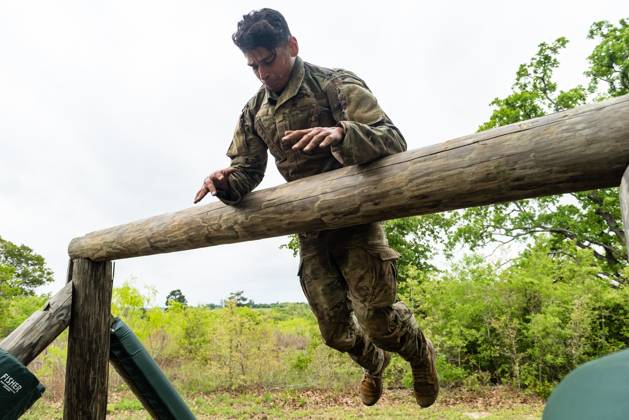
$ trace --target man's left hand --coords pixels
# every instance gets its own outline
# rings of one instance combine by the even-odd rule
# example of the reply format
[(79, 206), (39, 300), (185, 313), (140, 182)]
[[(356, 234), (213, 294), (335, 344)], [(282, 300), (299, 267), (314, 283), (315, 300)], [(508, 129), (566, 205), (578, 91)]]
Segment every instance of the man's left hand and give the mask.
[(336, 126), (338, 127), (317, 127), (306, 129), (286, 131), (284, 137), (282, 138), (282, 142), (289, 145), (292, 144), (292, 150), (302, 150), (305, 152), (309, 152), (316, 148), (316, 147), (323, 148), (329, 147), (342, 141), (345, 133), (343, 127)]

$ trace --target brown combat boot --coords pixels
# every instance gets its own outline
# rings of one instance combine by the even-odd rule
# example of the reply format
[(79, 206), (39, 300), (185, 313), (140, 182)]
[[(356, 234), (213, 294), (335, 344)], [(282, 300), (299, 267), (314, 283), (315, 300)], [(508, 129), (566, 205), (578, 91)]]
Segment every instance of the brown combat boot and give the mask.
[(436, 356), (432, 343), (425, 337), (423, 352), (420, 357), (410, 362), (412, 371), (414, 392), (417, 403), (424, 408), (428, 407), (434, 403), (437, 397), (439, 390), (438, 378), (435, 363)]
[(365, 370), (363, 379), (361, 382), (359, 391), (363, 404), (367, 406), (372, 406), (378, 401), (382, 394), (383, 390), (383, 372), (390, 362), (391, 358), (391, 353), (384, 351), (384, 356), (382, 366), (376, 374), (371, 373)]

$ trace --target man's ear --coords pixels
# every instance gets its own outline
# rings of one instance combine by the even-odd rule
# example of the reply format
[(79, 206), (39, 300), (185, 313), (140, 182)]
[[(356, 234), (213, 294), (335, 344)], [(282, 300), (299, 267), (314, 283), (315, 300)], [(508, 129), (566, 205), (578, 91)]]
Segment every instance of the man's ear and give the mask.
[(291, 57), (295, 57), (298, 55), (299, 49), (298, 43), (297, 39), (293, 36), (291, 36), (288, 41), (289, 52), (291, 56)]

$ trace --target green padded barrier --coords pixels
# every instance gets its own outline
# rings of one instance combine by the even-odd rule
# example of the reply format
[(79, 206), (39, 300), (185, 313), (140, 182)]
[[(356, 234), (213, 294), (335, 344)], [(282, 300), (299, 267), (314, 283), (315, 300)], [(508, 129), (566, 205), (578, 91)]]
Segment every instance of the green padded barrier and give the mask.
[(545, 407), (543, 416), (543, 420), (621, 420), (629, 419), (629, 349), (594, 360), (577, 368), (564, 378), (552, 393)]
[(179, 420), (196, 419), (186, 404), (135, 335), (127, 325), (116, 317), (111, 327), (110, 361), (119, 374), (123, 376), (143, 405), (154, 418)]
[(13, 420), (19, 418), (24, 412), (30, 408), (37, 399), (39, 399), (45, 390), (45, 388), (39, 381), (20, 361), (4, 350), (0, 348), (0, 420)]

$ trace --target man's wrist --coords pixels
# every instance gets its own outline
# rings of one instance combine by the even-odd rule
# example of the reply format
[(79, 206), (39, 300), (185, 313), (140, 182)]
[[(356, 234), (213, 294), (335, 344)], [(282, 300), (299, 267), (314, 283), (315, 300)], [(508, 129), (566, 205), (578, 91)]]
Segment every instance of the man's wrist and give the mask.
[(335, 128), (339, 136), (339, 139), (337, 143), (339, 143), (343, 141), (345, 137), (345, 128), (342, 122), (338, 122)]

